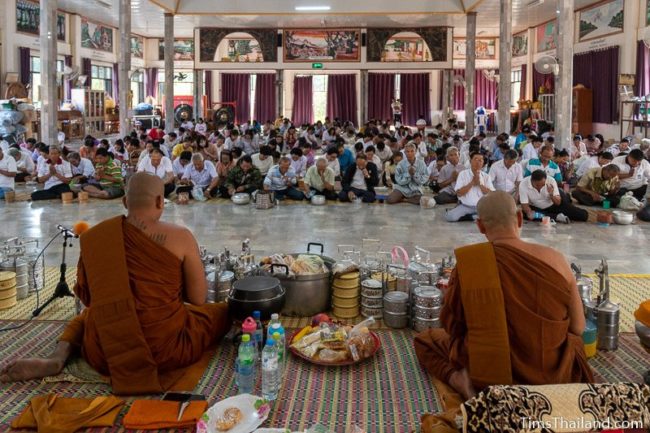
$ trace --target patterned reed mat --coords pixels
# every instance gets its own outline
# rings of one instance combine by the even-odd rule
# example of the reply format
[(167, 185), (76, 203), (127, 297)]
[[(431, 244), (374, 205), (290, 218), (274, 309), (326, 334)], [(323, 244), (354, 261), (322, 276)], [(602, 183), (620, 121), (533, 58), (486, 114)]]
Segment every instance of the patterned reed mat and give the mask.
[[(617, 274), (610, 276), (611, 296), (613, 301), (621, 303), (621, 317), (620, 328), (621, 332), (633, 332), (635, 319), (633, 313), (641, 303), (650, 297), (650, 274)], [(69, 320), (76, 314), (74, 298), (59, 298), (47, 307), (36, 320)], [(31, 317), (31, 313), (36, 307), (37, 303), (36, 294), (31, 294), (28, 298), (19, 301), (15, 307), (7, 310), (0, 310), (0, 320), (23, 320)], [(59, 279), (59, 267), (45, 267), (45, 289), (39, 294), (41, 303), (48, 298), (53, 292)], [(287, 327), (294, 328), (300, 328), (310, 323), (310, 318), (287, 318)], [(67, 272), (67, 280), (71, 288), (76, 280), (76, 267), (68, 267)], [(595, 276), (589, 275), (594, 281), (595, 292), (599, 282)], [(347, 322), (358, 322), (364, 319), (360, 317)], [(385, 328), (379, 320), (377, 328)]]

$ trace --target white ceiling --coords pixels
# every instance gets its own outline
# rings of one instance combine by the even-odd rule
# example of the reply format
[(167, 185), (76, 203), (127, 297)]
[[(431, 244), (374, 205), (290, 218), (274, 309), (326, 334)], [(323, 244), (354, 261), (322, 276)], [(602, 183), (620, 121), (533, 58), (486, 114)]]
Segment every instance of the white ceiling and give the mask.
[[(499, 36), (499, 0), (402, 0), (396, 12), (395, 0), (275, 0), (271, 1), (245, 0), (132, 0), (132, 28), (134, 33), (150, 37), (163, 37), (163, 13), (167, 11), (176, 12), (175, 23), (175, 35), (179, 37), (191, 37), (195, 27), (246, 28), (337, 27), (394, 27), (449, 26), (454, 27), (454, 34), (463, 36), (465, 32), (465, 11), (477, 11), (478, 31), (480, 36)], [(60, 9), (117, 27), (119, 23), (118, 0), (58, 0)], [(532, 0), (513, 0), (513, 33), (555, 18), (557, 0), (546, 0), (535, 6), (529, 6)], [(322, 13), (294, 11), (297, 5), (330, 5), (332, 10)], [(576, 0), (576, 10), (599, 0)]]

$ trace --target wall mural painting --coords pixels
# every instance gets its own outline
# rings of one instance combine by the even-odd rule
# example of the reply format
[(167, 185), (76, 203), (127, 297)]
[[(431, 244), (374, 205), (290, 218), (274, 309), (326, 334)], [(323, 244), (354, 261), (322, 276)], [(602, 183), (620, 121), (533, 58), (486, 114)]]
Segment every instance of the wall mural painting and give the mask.
[(221, 62), (263, 62), (263, 56), (261, 48), (258, 41), (252, 38), (247, 38), (242, 37), (238, 38), (226, 38), (221, 41), (216, 52), (214, 61)]
[[(174, 61), (194, 61), (194, 39), (174, 39)], [(164, 60), (164, 39), (159, 39), (159, 60)]]
[(131, 55), (134, 57), (142, 59), (144, 56), (144, 38), (139, 36), (131, 36), (130, 40), (131, 46)]
[(556, 41), (555, 29), (556, 21), (554, 20), (548, 22), (541, 25), (536, 28), (536, 52), (539, 53), (547, 51), (556, 49), (557, 46)]
[(431, 62), (431, 53), (423, 39), (414, 33), (404, 32), (391, 37), (386, 43), (382, 52), (382, 62)]
[[(262, 58), (263, 62), (277, 62), (277, 47), (278, 33), (276, 29), (231, 29), (209, 28), (199, 28), (199, 58), (200, 62), (212, 63), (213, 62), (223, 61), (223, 58), (218, 51), (221, 43), (228, 35), (235, 33), (248, 33), (257, 42)], [(253, 49), (253, 43), (248, 47)], [(234, 40), (237, 38), (233, 38), (229, 40)]]
[(109, 27), (89, 21), (82, 17), (81, 28), (81, 46), (84, 48), (104, 51), (112, 53), (113, 51), (113, 29)]
[(598, 5), (579, 11), (578, 15), (579, 19), (579, 41), (585, 41), (623, 32), (624, 22), (624, 0), (615, 0), (610, 2)]
[(449, 59), (447, 51), (447, 34), (448, 29), (445, 27), (427, 27), (423, 28), (371, 28), (367, 29), (367, 53), (366, 57), (368, 62), (383, 62), (386, 45), (392, 39), (401, 39), (394, 36), (405, 32), (417, 34), (424, 42), (428, 48), (431, 56), (429, 61), (436, 62), (445, 62)]
[(528, 34), (525, 32), (513, 36), (512, 47), (512, 56), (517, 57), (524, 56), (528, 54)]
[(284, 61), (291, 62), (332, 61), (341, 62), (360, 62), (361, 30), (321, 30), (299, 29), (297, 30), (284, 30)]
[[(16, 29), (18, 32), (36, 35), (40, 35), (40, 7), (39, 3), (28, 0), (16, 0)], [(65, 41), (66, 37), (66, 19), (65, 14), (57, 14), (57, 40), (61, 41)]]
[[(496, 38), (476, 38), (476, 60), (496, 59)], [(467, 46), (466, 39), (462, 38), (454, 38), (453, 43), (453, 59), (466, 59)]]

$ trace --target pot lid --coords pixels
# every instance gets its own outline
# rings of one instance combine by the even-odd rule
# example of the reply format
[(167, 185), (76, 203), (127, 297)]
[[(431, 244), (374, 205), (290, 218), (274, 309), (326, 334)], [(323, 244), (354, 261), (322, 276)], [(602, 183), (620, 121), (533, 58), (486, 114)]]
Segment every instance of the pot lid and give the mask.
[(620, 310), (620, 306), (608, 300), (606, 300), (598, 306), (598, 311), (601, 312), (618, 313)]
[(383, 284), (379, 281), (372, 279), (366, 279), (360, 284), (364, 287), (371, 289), (381, 289)]
[(403, 303), (408, 302), (409, 296), (407, 293), (399, 291), (391, 291), (393, 292), (389, 292), (384, 296), (384, 300), (388, 302)]
[(421, 286), (416, 288), (414, 292), (416, 297), (425, 298), (437, 298), (442, 297), (442, 292), (435, 287), (431, 286)]
[(238, 280), (233, 283), (233, 289), (230, 297), (242, 301), (255, 301), (272, 299), (283, 292), (280, 282), (277, 278), (262, 276), (251, 276)]

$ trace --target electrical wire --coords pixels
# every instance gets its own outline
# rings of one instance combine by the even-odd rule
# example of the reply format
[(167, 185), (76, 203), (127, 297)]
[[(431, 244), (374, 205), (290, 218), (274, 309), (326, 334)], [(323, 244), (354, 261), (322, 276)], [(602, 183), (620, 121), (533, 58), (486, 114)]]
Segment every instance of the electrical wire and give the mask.
[[(40, 252), (37, 256), (32, 265), (32, 282), (36, 288), (36, 277), (35, 268), (37, 263), (39, 259), (50, 245), (55, 240), (63, 233), (59, 231), (45, 246)], [(31, 315), (31, 317), (22, 323), (18, 325), (11, 326), (6, 328), (1, 328), (0, 332), (2, 332), (20, 329), (25, 326), (33, 320), (36, 316)], [(38, 309), (40, 305), (40, 299), (39, 294), (40, 290), (36, 290), (36, 309)], [(45, 266), (42, 272), (45, 273)]]

